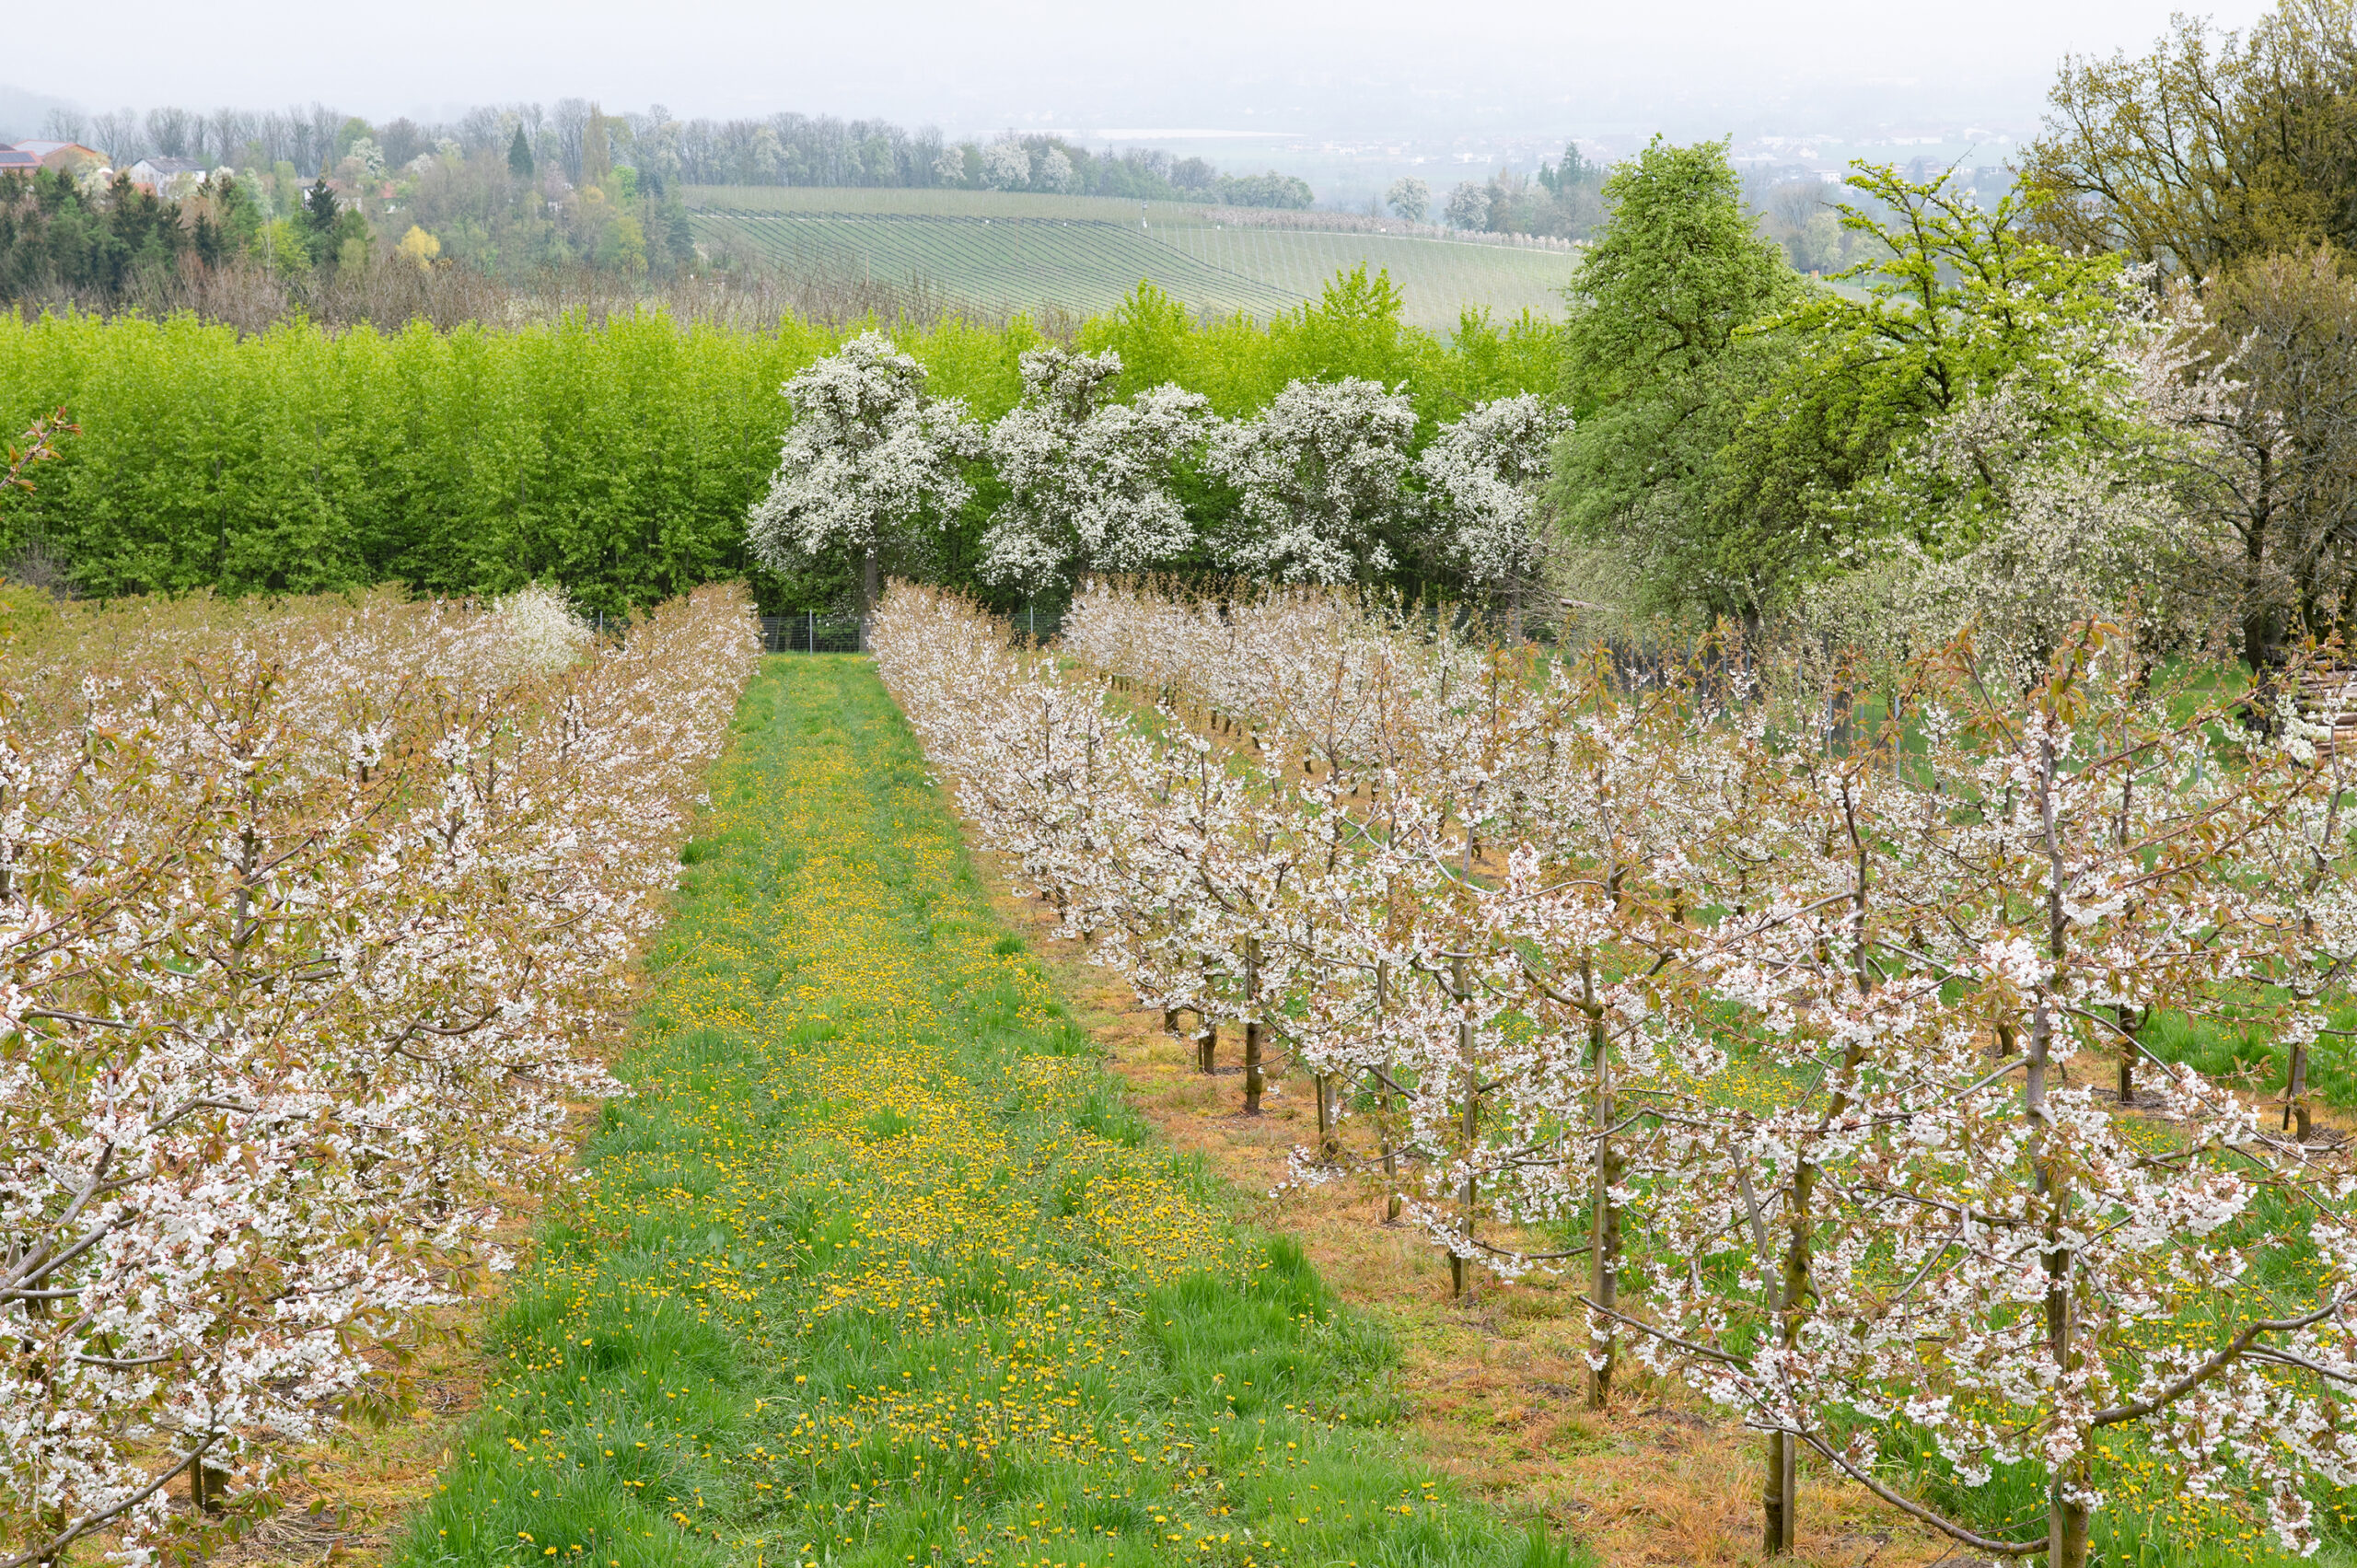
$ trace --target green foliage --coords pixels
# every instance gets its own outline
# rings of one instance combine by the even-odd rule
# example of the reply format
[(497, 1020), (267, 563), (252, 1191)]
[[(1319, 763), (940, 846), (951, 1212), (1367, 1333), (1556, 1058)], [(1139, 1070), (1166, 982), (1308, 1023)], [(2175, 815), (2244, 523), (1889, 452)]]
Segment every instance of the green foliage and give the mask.
[(1416, 404), (1423, 435), (1475, 402), (1527, 390), (1553, 390), (1561, 377), (1559, 328), (1527, 312), (1501, 326), (1483, 313), (1465, 316), (1454, 339), (1446, 340), (1405, 323), (1403, 299), (1387, 273), (1360, 267), (1331, 278), (1318, 300), (1281, 314), (1264, 327), (1240, 316), (1204, 320), (1152, 283), (1142, 284), (1120, 306), (1083, 325), (1079, 345), (1089, 353), (1113, 348), (1123, 356), (1122, 394), (1170, 381), (1206, 396), (1218, 415), (1238, 418), (1264, 407), (1290, 380), (1361, 377), (1407, 390)]
[(511, 175), (518, 180), (530, 180), (534, 174), (534, 162), (528, 141), (520, 122), (517, 127), (506, 155), (507, 166)]
[(46, 290), (117, 296), (141, 275), (170, 276), (189, 256), (210, 265), (254, 242), (261, 222), (250, 196), (238, 182), (227, 182), (203, 200), (175, 204), (134, 189), (126, 175), (99, 195), (87, 195), (70, 177), (46, 169), (30, 174), (0, 173), (0, 299)]
[(773, 466), (784, 413), (776, 385), (834, 342), (819, 328), (752, 335), (679, 327), (656, 315), (501, 333), (476, 326), (440, 335), (422, 324), (388, 335), (365, 326), (336, 336), (295, 320), (253, 336), (196, 320), (52, 315), (32, 323), (0, 318), (0, 424), (20, 429), (46, 398), (77, 410), (82, 429), (35, 492), (0, 510), (6, 540), (45, 536), (89, 592), (310, 593), (400, 579), (420, 593), (500, 591), (541, 576), (562, 581), (589, 608), (618, 611), (743, 569), (744, 511)]
[(2179, 12), (2147, 56), (2067, 57), (2049, 93), (2050, 112), (2025, 163), (2024, 183), (2047, 197), (2030, 221), (2064, 250), (2119, 250), (2200, 281), (2252, 258), (2307, 250), (2328, 240), (2344, 250), (2357, 244), (2357, 96), (2351, 92), (2351, 0), (2280, 0), (2247, 30), (2221, 32), (2200, 16)]
[(1840, 203), (1840, 223), (1864, 241), (1869, 259), (1841, 275), (1861, 283), (1867, 297), (1817, 289), (1758, 331), (1786, 335), (1794, 350), (1737, 436), (1719, 506), (1725, 516), (1772, 518), (1783, 533), (1827, 551), (1887, 527), (1910, 528), (1930, 547), (1974, 543), (1972, 517), (1988, 500), (1985, 477), (1955, 487), (1936, 474), (1896, 472), (1911, 438), (1968, 401), (2005, 388), (2036, 420), (2024, 438), (2041, 442), (2096, 433), (2110, 423), (2108, 394), (2122, 379), (2105, 326), (2118, 314), (2118, 256), (2065, 252), (2026, 235), (2012, 194), (1989, 210), (1946, 187), (1945, 176), (1913, 182), (1889, 168), (1860, 164), (1848, 182), (1873, 204)]
[[(393, 579), (435, 595), (505, 591), (537, 578), (563, 583), (586, 608), (617, 613), (717, 577), (749, 575), (765, 606), (791, 610), (830, 602), (850, 587), (836, 566), (788, 580), (754, 574), (744, 549), (746, 515), (766, 486), (788, 415), (778, 387), (854, 330), (793, 321), (761, 333), (686, 324), (651, 312), (505, 331), (488, 328), (325, 331), (294, 319), (255, 335), (186, 317), (0, 316), (0, 429), (19, 430), (63, 406), (81, 427), (31, 493), (0, 500), (0, 560), (29, 537), (45, 540), (91, 594), (331, 592)], [(1323, 299), (1264, 328), (1240, 319), (1202, 324), (1148, 287), (1080, 334), (1088, 347), (1120, 346), (1131, 369), (1123, 390), (1168, 379), (1209, 395), (1224, 414), (1249, 413), (1295, 377), (1361, 375), (1408, 388), (1428, 431), (1474, 401), (1555, 383), (1553, 329), (1529, 318), (1500, 327), (1475, 319), (1450, 343), (1399, 322), (1398, 294), (1380, 274), (1338, 279)], [(951, 319), (895, 335), (928, 368), (931, 389), (992, 419), (1017, 400), (1020, 353), (1046, 340), (1028, 319), (997, 328)], [(983, 473), (975, 497), (923, 568), (943, 581), (972, 587), (993, 485)], [(1215, 521), (1228, 501), (1214, 485), (1190, 480), (1199, 521)]]
[(1661, 604), (1736, 613), (1756, 607), (1775, 574), (1773, 544), (1712, 516), (1712, 498), (1720, 486), (1720, 455), (1736, 436), (1747, 410), (1776, 372), (1779, 344), (1750, 330), (1798, 300), (1803, 285), (1776, 248), (1759, 237), (1741, 203), (1741, 188), (1723, 142), (1670, 147), (1658, 139), (1605, 182), (1611, 219), (1574, 277), (1563, 354), (1579, 423), (1560, 451), (1554, 495), (1567, 528), (1591, 540), (1633, 539)]
[(2066, 252), (2027, 235), (2013, 197), (1986, 211), (1936, 180), (1915, 182), (1887, 168), (1857, 164), (1849, 182), (1863, 200), (1840, 206), (1840, 221), (1872, 259), (1851, 270), (1852, 292), (1808, 286), (1757, 233), (1721, 143), (1673, 148), (1657, 142), (1605, 183), (1613, 215), (1577, 276), (1563, 354), (1581, 424), (1561, 448), (1555, 496), (1573, 532), (1630, 551), (1649, 608), (1750, 615), (1779, 608), (1805, 584), (1856, 563), (1876, 539), (1901, 528), (1933, 550), (1969, 547), (1994, 497), (1986, 470), (1955, 475), (1916, 459), (1923, 433), (1970, 401), (2004, 389), (2020, 424), (2013, 438), (2044, 450), (2115, 435), (2122, 376), (2113, 327), (2122, 308), (2117, 257)]
[(1569, 290), (1574, 308), (1565, 333), (1567, 365), (1585, 405), (1643, 397), (1704, 370), (1727, 356), (1739, 332), (1793, 303), (1803, 285), (1774, 246), (1759, 237), (1741, 203), (1741, 187), (1724, 142), (1671, 146), (1656, 137), (1638, 157), (1620, 167), (1603, 187), (1612, 213), (1609, 226), (1582, 261)]
[(1257, 176), (1221, 176), (1214, 188), (1219, 202), (1233, 206), (1306, 210), (1314, 203), (1314, 192), (1306, 181), (1271, 170)]

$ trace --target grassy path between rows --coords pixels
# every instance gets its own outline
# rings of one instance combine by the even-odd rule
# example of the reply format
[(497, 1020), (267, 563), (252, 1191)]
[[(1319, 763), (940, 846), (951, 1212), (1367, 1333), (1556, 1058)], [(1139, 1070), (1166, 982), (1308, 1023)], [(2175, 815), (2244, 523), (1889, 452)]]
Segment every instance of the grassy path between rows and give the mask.
[(1446, 1489), (1390, 1434), (1389, 1342), (1337, 1304), (1295, 1246), (1236, 1234), (1218, 1183), (1155, 1143), (1020, 940), (996, 916), (907, 728), (863, 659), (773, 658), (748, 693), (688, 862), (673, 923), (649, 959), (656, 982), (638, 1044), (620, 1067), (637, 1096), (606, 1105), (577, 1186), (554, 1204), (491, 1339), (495, 1375), (439, 1486), (392, 1554), (405, 1563), (1026, 1564), (1068, 1568), (1174, 1562), (1336, 1568), (1561, 1562)]

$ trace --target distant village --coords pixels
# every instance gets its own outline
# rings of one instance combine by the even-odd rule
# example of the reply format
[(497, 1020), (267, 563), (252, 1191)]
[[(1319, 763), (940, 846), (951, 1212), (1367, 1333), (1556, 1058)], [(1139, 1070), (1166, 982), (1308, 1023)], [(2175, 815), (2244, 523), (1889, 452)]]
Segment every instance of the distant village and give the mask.
[[(110, 167), (106, 154), (74, 142), (35, 139), (0, 145), (0, 174), (14, 172), (27, 175), (45, 168), (67, 176), (86, 188), (111, 183), (117, 172)], [(124, 171), (136, 191), (169, 201), (182, 198), (205, 182), (213, 171), (200, 159), (157, 156), (140, 159)]]

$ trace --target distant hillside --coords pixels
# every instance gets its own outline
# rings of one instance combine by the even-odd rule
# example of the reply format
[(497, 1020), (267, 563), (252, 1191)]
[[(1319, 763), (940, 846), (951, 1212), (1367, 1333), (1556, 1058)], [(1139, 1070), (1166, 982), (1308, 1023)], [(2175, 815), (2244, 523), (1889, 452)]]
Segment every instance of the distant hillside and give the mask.
[(1576, 253), (1563, 243), (1475, 237), (1340, 214), (1270, 213), (1176, 203), (967, 191), (702, 186), (685, 192), (696, 238), (710, 253), (737, 255), (792, 275), (848, 276), (921, 285), (994, 310), (1058, 306), (1089, 312), (1110, 308), (1145, 279), (1195, 308), (1266, 317), (1312, 298), (1335, 273), (1363, 264), (1387, 271), (1405, 298), (1410, 320), (1438, 331), (1453, 327), (1463, 308), (1486, 308), (1498, 316), (1556, 311)]
[(41, 134), (45, 118), (51, 110), (69, 107), (64, 99), (0, 83), (0, 145)]

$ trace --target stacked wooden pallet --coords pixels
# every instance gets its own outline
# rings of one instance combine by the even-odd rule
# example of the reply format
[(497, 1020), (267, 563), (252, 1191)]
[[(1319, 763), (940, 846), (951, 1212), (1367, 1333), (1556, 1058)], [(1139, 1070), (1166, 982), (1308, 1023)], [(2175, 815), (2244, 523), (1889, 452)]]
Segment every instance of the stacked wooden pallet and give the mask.
[(2357, 670), (2317, 667), (2300, 675), (2296, 704), (2301, 714), (2312, 723), (2329, 726), (2329, 733), (2316, 741), (2319, 758), (2329, 757), (2345, 747), (2357, 747)]

